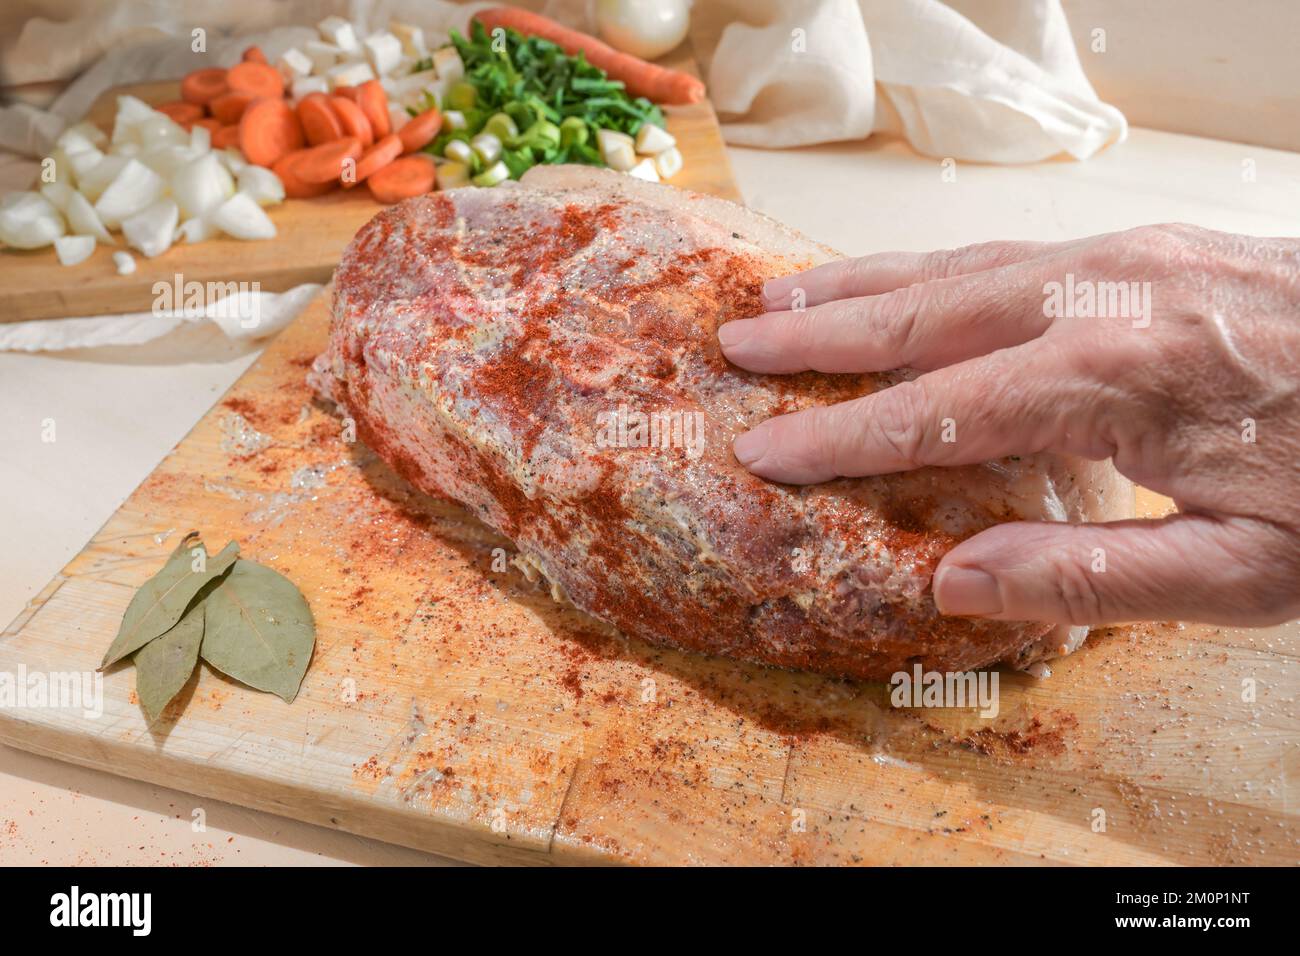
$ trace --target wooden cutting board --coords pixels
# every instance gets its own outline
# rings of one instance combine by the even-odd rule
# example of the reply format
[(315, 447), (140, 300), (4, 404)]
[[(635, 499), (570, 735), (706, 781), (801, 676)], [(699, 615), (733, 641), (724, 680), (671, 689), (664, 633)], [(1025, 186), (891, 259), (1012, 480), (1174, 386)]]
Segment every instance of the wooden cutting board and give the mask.
[[(130, 249), (138, 267), (132, 275), (118, 276), (111, 257), (115, 247), (99, 246), (89, 260), (74, 267), (62, 267), (51, 247), (30, 251), (0, 249), (0, 322), (145, 311), (155, 302), (154, 283), (161, 281), (171, 287), (178, 272), (185, 282), (258, 282), (263, 291), (278, 292), (306, 282), (328, 282), (341, 253), (358, 228), (383, 207), (371, 198), (368, 190), (361, 187), (310, 200), (290, 200), (268, 210), (278, 232), (273, 240), (251, 242), (220, 237), (200, 244), (178, 244), (152, 260)], [(684, 158), (684, 169), (670, 182), (687, 188), (739, 200), (712, 107), (707, 101), (691, 106), (665, 108), (669, 131), (676, 137)], [(111, 130), (118, 95), (128, 93), (155, 105), (179, 98), (179, 82), (161, 82), (116, 88), (101, 96), (86, 117), (106, 130)], [(667, 65), (698, 73), (689, 52), (664, 60)]]
[(1175, 624), (1115, 629), (1096, 637), (1045, 680), (1001, 672), (1000, 714), (989, 721), (968, 710), (891, 710), (885, 688), (663, 651), (615, 635), (576, 611), (563, 609), (500, 562), (511, 546), (457, 507), (417, 495), (362, 446), (343, 442), (337, 418), (314, 403), (303, 374), (325, 342), (328, 320), (324, 295), (290, 326), (0, 638), (0, 674), (93, 671), (133, 593), (192, 527), (214, 548), (236, 538), (247, 556), (277, 568), (302, 587), (318, 623), (318, 646), (300, 696), (291, 706), (203, 669), (152, 729), (135, 701), (133, 669), (121, 666), (105, 675), (103, 715), (90, 720), (78, 709), (0, 707), (0, 741), (37, 753), (348, 831), (478, 862), (805, 863), (1293, 864), (1297, 861), (1300, 721), (1296, 713), (1300, 635), (1295, 626), (1249, 631)]

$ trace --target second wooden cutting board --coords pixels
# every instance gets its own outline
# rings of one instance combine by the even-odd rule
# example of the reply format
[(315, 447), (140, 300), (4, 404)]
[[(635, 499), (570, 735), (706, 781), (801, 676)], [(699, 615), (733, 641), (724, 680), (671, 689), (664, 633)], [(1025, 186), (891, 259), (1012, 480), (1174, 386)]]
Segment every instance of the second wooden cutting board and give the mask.
[[(198, 244), (178, 244), (152, 260), (131, 250), (138, 268), (132, 275), (118, 276), (112, 260), (113, 247), (100, 246), (88, 261), (73, 267), (62, 267), (51, 248), (26, 252), (0, 248), (0, 322), (147, 311), (156, 300), (155, 283), (173, 286), (179, 274), (182, 282), (256, 282), (261, 291), (279, 292), (306, 282), (328, 282), (343, 250), (358, 229), (384, 207), (372, 199), (367, 189), (357, 188), (310, 200), (290, 200), (268, 211), (279, 233), (274, 239), (252, 243), (222, 237)], [(684, 167), (672, 184), (739, 201), (714, 112), (707, 100), (689, 107), (667, 107), (668, 126), (683, 153)], [(128, 93), (154, 104), (179, 98), (178, 82), (160, 82), (120, 88), (104, 94), (86, 117), (106, 129), (111, 128), (118, 95)], [(693, 61), (688, 55), (667, 64), (695, 73)]]

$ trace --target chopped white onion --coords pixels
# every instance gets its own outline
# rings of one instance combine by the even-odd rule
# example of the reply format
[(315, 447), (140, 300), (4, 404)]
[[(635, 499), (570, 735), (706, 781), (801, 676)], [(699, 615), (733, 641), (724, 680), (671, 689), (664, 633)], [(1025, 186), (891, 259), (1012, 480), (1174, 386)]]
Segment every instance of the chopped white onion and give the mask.
[(194, 124), (190, 130), (189, 147), (193, 152), (200, 153), (212, 150), (211, 134), (211, 130), (205, 126)]
[(181, 168), (201, 155), (188, 146), (169, 145), (142, 153), (137, 158), (143, 163), (166, 180), (170, 180)]
[(658, 182), (660, 178), (653, 158), (646, 157), (639, 160), (631, 169), (627, 170), (628, 175), (646, 180), (652, 182)]
[(314, 93), (326, 94), (330, 92), (329, 83), (325, 77), (319, 76), (310, 76), (293, 79), (291, 87), (291, 95), (294, 101), (299, 101), (308, 95)]
[(683, 168), (683, 159), (679, 150), (674, 147), (661, 152), (654, 157), (654, 164), (660, 179), (669, 179), (676, 175)]
[(296, 78), (310, 75), (313, 68), (313, 60), (297, 48), (290, 48), (282, 54), (276, 64), (285, 78), (290, 81)]
[(15, 248), (32, 249), (46, 246), (65, 234), (64, 222), (57, 209), (48, 199), (36, 192), (16, 192), (0, 197), (0, 241)]
[(237, 186), (238, 192), (246, 194), (261, 206), (278, 204), (284, 200), (285, 196), (283, 183), (275, 173), (261, 166), (247, 165), (238, 175)]
[(145, 122), (159, 117), (169, 119), (135, 96), (123, 95), (117, 98), (117, 108), (111, 142), (114, 146), (127, 142), (139, 142), (138, 127)]
[(101, 147), (107, 144), (108, 138), (104, 131), (92, 122), (82, 121), (66, 129), (63, 135), (70, 133), (78, 133), (96, 147)]
[(314, 40), (305, 42), (303, 49), (304, 54), (312, 61), (312, 73), (317, 76), (321, 76), (336, 63), (343, 52), (339, 47), (331, 43)]
[(110, 228), (116, 228), (126, 219), (144, 210), (162, 195), (165, 188), (165, 181), (151, 169), (135, 159), (127, 159), (121, 170), (96, 201), (95, 210), (105, 225)]
[(68, 155), (80, 152), (97, 150), (99, 144), (105, 141), (104, 135), (101, 131), (98, 142), (91, 138), (82, 127), (78, 125), (67, 129), (56, 139), (56, 145)]
[(125, 167), (130, 159), (121, 156), (100, 154), (100, 158), (84, 172), (77, 171), (78, 189), (92, 202), (97, 201), (110, 183), (114, 180)]
[(167, 116), (160, 114), (143, 121), (136, 126), (136, 141), (141, 149), (146, 150), (165, 145), (187, 145), (191, 143), (192, 136)]
[(339, 16), (328, 16), (318, 24), (318, 30), (325, 39), (345, 52), (358, 54), (362, 51), (354, 28), (351, 22)]
[(364, 51), (367, 59), (377, 75), (382, 76), (392, 73), (398, 66), (402, 57), (402, 43), (396, 36), (386, 31), (379, 31), (367, 37), (363, 42)]
[(56, 254), (61, 264), (65, 266), (74, 266), (86, 260), (94, 251), (96, 243), (95, 237), (83, 235), (61, 236), (53, 241)]
[(376, 78), (369, 64), (363, 61), (347, 61), (330, 68), (325, 75), (332, 92), (340, 86), (350, 86), (355, 87)]
[[(65, 154), (65, 162), (75, 178), (76, 182), (83, 185), (88, 182), (92, 171), (106, 158), (104, 153), (97, 148), (91, 147), (90, 149), (72, 153)], [(59, 164), (56, 156), (56, 171)]]
[(53, 206), (61, 212), (65, 211), (72, 196), (79, 195), (72, 187), (65, 183), (56, 181), (42, 184), (39, 191)]
[(176, 202), (171, 199), (161, 199), (122, 223), (122, 231), (129, 245), (139, 250), (147, 257), (155, 257), (171, 246), (175, 234), (179, 212)]
[(454, 46), (444, 46), (434, 51), (431, 58), (435, 69), (440, 79), (450, 83), (463, 79), (464, 75), (464, 64), (458, 52)]
[(389, 25), (389, 30), (400, 40), (404, 54), (416, 60), (425, 59), (428, 55), (428, 50), (425, 42), (422, 28), (409, 24), (392, 21)]
[(236, 175), (244, 169), (248, 164), (239, 150), (232, 148), (228, 148), (215, 153), (218, 159), (227, 170)]
[(181, 223), (177, 230), (175, 238), (178, 240), (182, 239), (189, 243), (202, 242), (215, 236), (218, 232), (210, 217), (195, 217)]
[(609, 129), (597, 129), (597, 140), (603, 159), (610, 168), (625, 172), (631, 170), (637, 163), (634, 140), (629, 135)]
[(665, 129), (650, 122), (644, 122), (638, 131), (635, 141), (635, 150), (639, 155), (655, 156), (662, 152), (675, 146), (677, 141)]
[(65, 216), (71, 229), (78, 234), (89, 235), (106, 245), (116, 245), (114, 240), (89, 201), (80, 192), (73, 192), (64, 211)]
[(234, 193), (234, 182), (229, 172), (213, 153), (206, 153), (182, 166), (171, 178), (171, 189), (183, 215), (187, 219), (206, 214), (227, 200)]
[(235, 238), (247, 240), (273, 238), (276, 234), (275, 226), (260, 206), (246, 194), (237, 192), (217, 209), (212, 217), (213, 223), (222, 231)]

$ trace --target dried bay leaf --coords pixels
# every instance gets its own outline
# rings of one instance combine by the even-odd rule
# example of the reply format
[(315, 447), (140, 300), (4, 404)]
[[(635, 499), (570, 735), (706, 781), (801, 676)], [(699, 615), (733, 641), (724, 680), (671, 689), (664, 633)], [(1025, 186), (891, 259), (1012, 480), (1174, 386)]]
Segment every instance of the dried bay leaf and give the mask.
[(204, 631), (206, 597), (221, 581), (215, 580), (209, 582), (187, 610), (179, 622), (162, 635), (141, 647), (134, 655), (137, 695), (150, 723), (159, 717), (166, 706), (186, 684), (196, 668)]
[[(205, 584), (221, 576), (235, 563), (239, 550), (238, 544), (232, 540), (217, 556), (208, 556), (196, 532), (190, 532), (174, 551), (161, 571), (147, 581), (134, 595), (125, 613), (117, 635), (100, 665), (102, 669), (129, 655), (170, 629), (181, 619), (191, 602)], [(202, 570), (194, 570), (197, 562)]]
[(314, 623), (308, 603), (294, 584), (276, 571), (251, 561), (239, 559), (205, 601), (205, 625), (200, 653), (202, 658), (217, 670), (256, 689), (274, 693), (291, 703), (297, 693), (310, 661), (315, 641)]

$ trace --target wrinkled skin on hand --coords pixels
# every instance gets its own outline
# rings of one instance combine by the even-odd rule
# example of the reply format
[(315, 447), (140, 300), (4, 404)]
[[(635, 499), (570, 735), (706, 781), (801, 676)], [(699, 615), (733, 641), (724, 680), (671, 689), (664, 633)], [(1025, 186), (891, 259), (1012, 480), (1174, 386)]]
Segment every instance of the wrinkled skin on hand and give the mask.
[[(921, 370), (916, 379), (845, 404), (773, 418), (737, 439), (734, 453), (755, 473), (775, 481), (804, 483), (1050, 451), (1112, 461), (1125, 477), (1176, 500), (1178, 513), (1162, 519), (1083, 525), (1019, 522), (996, 526), (961, 543), (944, 558), (934, 574), (934, 598), (942, 613), (1083, 624), (1169, 618), (1256, 626), (1300, 616), (1300, 240), (1244, 237), (1183, 225), (1161, 225), (1063, 243), (1000, 242), (929, 254), (888, 253), (841, 261), (766, 283), (765, 315), (723, 324), (719, 341), (731, 362), (757, 372)], [(1145, 316), (1056, 317), (1045, 314), (1050, 283), (1067, 283), (1149, 282), (1150, 308)], [(947, 418), (955, 425), (956, 441), (942, 440)], [(1097, 548), (1104, 554), (1105, 572), (1095, 571)], [(801, 289), (806, 309), (791, 309)]]

